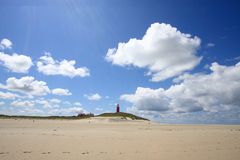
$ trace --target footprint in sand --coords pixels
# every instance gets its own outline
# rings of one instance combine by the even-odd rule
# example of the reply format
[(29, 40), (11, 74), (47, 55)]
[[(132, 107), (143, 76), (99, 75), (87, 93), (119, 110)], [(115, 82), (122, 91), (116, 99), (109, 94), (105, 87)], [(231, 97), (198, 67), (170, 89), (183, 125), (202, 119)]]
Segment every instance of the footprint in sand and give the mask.
[(22, 153), (32, 153), (32, 151), (25, 151)]
[(61, 152), (64, 154), (70, 154), (70, 152)]

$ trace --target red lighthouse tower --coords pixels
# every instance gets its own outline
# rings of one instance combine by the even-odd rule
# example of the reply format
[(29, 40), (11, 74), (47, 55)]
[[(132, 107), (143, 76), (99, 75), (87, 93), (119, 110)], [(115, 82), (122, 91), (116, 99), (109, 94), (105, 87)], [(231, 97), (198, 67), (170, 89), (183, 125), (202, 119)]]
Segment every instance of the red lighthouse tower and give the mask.
[(119, 113), (120, 112), (120, 108), (119, 104), (117, 104), (116, 109), (116, 113)]

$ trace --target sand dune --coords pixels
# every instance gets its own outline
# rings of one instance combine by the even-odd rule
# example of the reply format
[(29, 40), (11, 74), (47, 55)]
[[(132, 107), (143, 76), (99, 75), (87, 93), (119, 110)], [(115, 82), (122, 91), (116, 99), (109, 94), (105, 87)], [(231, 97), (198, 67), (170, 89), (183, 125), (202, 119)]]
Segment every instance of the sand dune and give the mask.
[(137, 160), (156, 160), (181, 159), (202, 160), (206, 159), (215, 160), (236, 160), (240, 159), (240, 126), (220, 125), (162, 125), (146, 121), (140, 121), (124, 120), (117, 118), (103, 118), (99, 117), (95, 118), (82, 120), (52, 120), (0, 119), (0, 159), (3, 160), (38, 160), (42, 159), (57, 160), (65, 159), (72, 160), (82, 159), (111, 160), (118, 160), (122, 159)]

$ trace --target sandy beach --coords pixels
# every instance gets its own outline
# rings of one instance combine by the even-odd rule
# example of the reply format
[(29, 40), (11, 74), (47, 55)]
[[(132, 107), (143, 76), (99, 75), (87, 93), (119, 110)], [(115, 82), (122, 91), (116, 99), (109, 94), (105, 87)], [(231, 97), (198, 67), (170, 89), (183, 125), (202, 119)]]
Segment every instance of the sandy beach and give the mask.
[(116, 119), (96, 118), (91, 119), (77, 120), (42, 120), (20, 119), (0, 119), (0, 160), (39, 160), (43, 159), (56, 160), (75, 160), (80, 159), (113, 160), (120, 160), (124, 159), (135, 160), (158, 160), (162, 159), (166, 160), (171, 159), (186, 160), (202, 160), (206, 159), (215, 160), (236, 160), (240, 159), (240, 126), (235, 125), (166, 125), (145, 121), (129, 121)]

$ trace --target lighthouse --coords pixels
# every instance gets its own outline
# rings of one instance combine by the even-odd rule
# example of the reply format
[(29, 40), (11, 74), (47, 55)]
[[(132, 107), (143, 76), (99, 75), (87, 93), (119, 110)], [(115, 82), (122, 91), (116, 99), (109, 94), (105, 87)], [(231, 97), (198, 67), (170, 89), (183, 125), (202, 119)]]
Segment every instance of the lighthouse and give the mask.
[(120, 112), (120, 108), (119, 104), (117, 104), (116, 109), (116, 113), (119, 113)]

